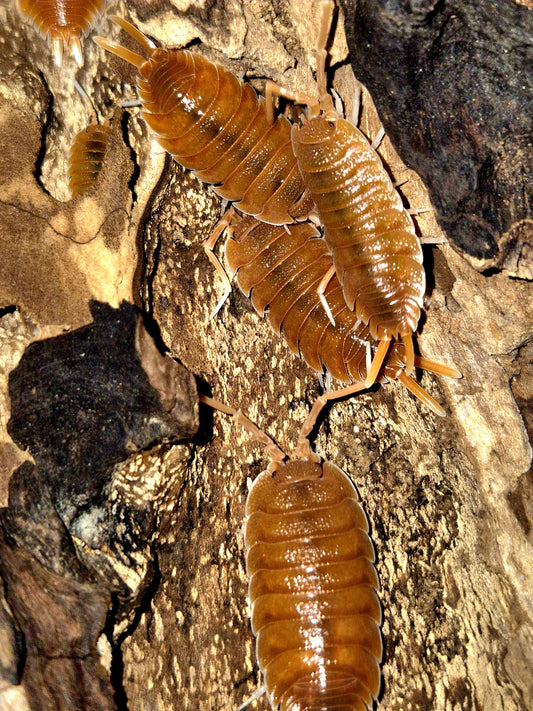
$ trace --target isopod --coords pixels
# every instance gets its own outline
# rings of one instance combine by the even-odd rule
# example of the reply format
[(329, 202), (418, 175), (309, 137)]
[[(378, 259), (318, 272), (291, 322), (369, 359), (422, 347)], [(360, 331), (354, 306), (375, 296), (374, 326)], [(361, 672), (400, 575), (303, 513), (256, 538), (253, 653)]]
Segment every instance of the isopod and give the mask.
[(334, 4), (328, 1), (323, 3), (323, 20), (318, 42), (317, 61), (317, 98), (295, 93), (269, 83), (266, 96), (276, 93), (308, 106), (308, 116), (302, 116), (302, 125), (293, 124), (292, 144), (304, 182), (308, 186), (324, 228), (324, 237), (332, 253), (334, 269), (342, 286), (346, 303), (369, 328), (371, 335), (381, 343), (366, 379), (369, 386), (379, 371), (391, 339), (402, 339), (406, 348), (407, 372), (411, 371), (414, 364), (412, 337), (417, 328), (425, 290), (425, 275), (422, 263), (422, 252), (412, 219), (373, 146), (358, 128), (338, 115), (326, 85), (325, 59), (327, 55), (325, 46), (330, 27)]
[(294, 459), (283, 463), (284, 455), (265, 434), (261, 433), (239, 413), (201, 395), (200, 400), (233, 415), (270, 448), (270, 466), (256, 478), (248, 495), (245, 511), (244, 534), (252, 629), (256, 637), (257, 660), (264, 677), (264, 685), (272, 707), (284, 711), (311, 711), (317, 709), (370, 709), (379, 691), (382, 644), (380, 632), (381, 610), (377, 594), (378, 584), (373, 546), (368, 533), (368, 523), (355, 488), (346, 475), (333, 463), (321, 460), (311, 449), (307, 438), (325, 401), (317, 400), (300, 433)]
[(133, 25), (120, 17), (113, 17), (114, 21), (139, 42), (149, 56), (148, 60), (114, 42), (99, 37), (94, 39), (100, 46), (136, 66), (139, 72), (138, 89), (144, 118), (155, 134), (159, 143), (183, 166), (194, 171), (197, 177), (210, 184), (218, 195), (235, 203), (241, 211), (273, 224), (283, 224), (306, 218), (314, 207), (299, 171), (291, 144), (291, 123), (281, 114), (273, 121), (268, 119), (264, 101), (249, 84), (242, 82), (230, 72), (187, 50), (172, 50), (158, 48)]
[[(278, 335), (282, 334), (292, 351), (302, 357), (315, 370), (320, 371), (324, 369), (341, 382), (352, 382), (346, 394), (364, 389), (370, 361), (379, 346), (369, 329), (346, 305), (338, 278), (333, 275), (324, 292), (335, 320), (332, 324), (322, 306), (316, 287), (332, 267), (332, 258), (326, 245), (313, 225), (308, 222), (284, 227), (268, 225), (248, 216), (241, 219), (234, 215), (233, 220), (232, 238), (226, 242), (226, 258), (231, 271), (235, 273), (240, 289), (248, 296), (259, 315), (267, 315), (271, 326)], [(406, 373), (405, 349), (402, 343), (395, 341), (389, 350), (380, 368), (380, 379), (398, 380), (437, 414), (446, 415), (441, 406)], [(419, 368), (453, 378), (461, 377), (455, 368), (433, 361), (415, 356), (414, 363)]]
[(76, 135), (70, 154), (69, 169), (69, 183), (72, 196), (76, 197), (94, 185), (103, 166), (108, 141), (111, 128), (108, 119), (101, 124), (92, 123)]
[(104, 8), (105, 0), (19, 0), (18, 4), (21, 12), (30, 18), (36, 27), (42, 34), (50, 36), (53, 44), (54, 57), (57, 65), (61, 67), (62, 61), (64, 44), (71, 45), (77, 63), (82, 66), (82, 54), (80, 38), (81, 33), (86, 34), (96, 18)]

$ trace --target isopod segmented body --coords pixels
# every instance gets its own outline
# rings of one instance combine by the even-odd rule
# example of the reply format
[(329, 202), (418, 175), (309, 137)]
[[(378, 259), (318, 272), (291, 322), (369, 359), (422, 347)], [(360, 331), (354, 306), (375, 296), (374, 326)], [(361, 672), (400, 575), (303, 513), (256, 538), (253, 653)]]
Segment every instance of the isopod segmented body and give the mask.
[(301, 128), (293, 127), (293, 144), (301, 171), (315, 201), (324, 229), (324, 237), (331, 250), (336, 273), (343, 287), (346, 303), (369, 328), (373, 337), (379, 340), (410, 336), (417, 328), (425, 287), (425, 275), (422, 263), (422, 251), (413, 223), (377, 154), (361, 131), (347, 121), (327, 114), (307, 120)]
[(92, 123), (76, 135), (70, 154), (69, 171), (70, 188), (73, 198), (78, 196), (94, 185), (103, 166), (108, 141), (111, 128), (108, 120), (102, 124)]
[(372, 544), (368, 535), (368, 524), (354, 487), (344, 473), (330, 462), (319, 463), (303, 460), (294, 460), (280, 466), (274, 473), (264, 472), (255, 480), (247, 500), (244, 530), (247, 570), (250, 580), (251, 623), (256, 639), (257, 657), (272, 705), (285, 711), (339, 708), (361, 710), (371, 707), (379, 689), (382, 648), (379, 628), (381, 612), (376, 590), (378, 585)]
[(144, 118), (156, 135), (158, 141), (181, 165), (194, 171), (198, 178), (212, 184), (219, 195), (235, 203), (241, 211), (273, 224), (282, 224), (305, 218), (314, 207), (299, 171), (291, 144), (291, 122), (279, 115), (272, 123), (267, 117), (264, 101), (249, 84), (241, 82), (230, 72), (187, 50), (169, 50), (155, 47), (137, 28), (117, 16), (113, 20), (134, 37), (151, 56), (146, 59), (109, 40), (97, 38), (98, 45), (135, 65), (139, 70), (138, 88)]
[(294, 125), (292, 131), (292, 143), (302, 176), (311, 193), (324, 229), (324, 237), (332, 253), (335, 270), (343, 289), (346, 303), (369, 328), (373, 337), (382, 342), (367, 381), (370, 385), (386, 353), (387, 343), (393, 338), (400, 338), (405, 342), (408, 372), (412, 369), (414, 355), (411, 336), (417, 328), (425, 289), (425, 276), (420, 243), (412, 220), (373, 146), (359, 129), (338, 115), (326, 87), (325, 63), (326, 53), (324, 49), (334, 7), (333, 2), (325, 2), (317, 56), (317, 81), (318, 99), (292, 93), (278, 87), (269, 86), (269, 90), (309, 105), (308, 117), (302, 116), (302, 126)]
[[(310, 223), (301, 223), (285, 227), (267, 225), (247, 216), (239, 221), (236, 217), (232, 237), (226, 244), (226, 257), (231, 271), (236, 272), (237, 282), (244, 293), (249, 296), (256, 311), (262, 316), (266, 314), (272, 327), (278, 334), (282, 333), (292, 351), (302, 356), (311, 367), (318, 371), (325, 369), (341, 382), (354, 382), (353, 391), (364, 389), (370, 361), (378, 347), (378, 343), (369, 330), (346, 305), (338, 278), (334, 275), (324, 291), (336, 323), (331, 323), (323, 308), (316, 288), (331, 268), (332, 258), (324, 242)], [(406, 373), (405, 350), (403, 344), (395, 341), (388, 351), (380, 370), (381, 378), (399, 381), (439, 415), (445, 415), (444, 410)], [(460, 377), (456, 369), (427, 359), (415, 357), (415, 364), (420, 368), (451, 377)]]
[(326, 400), (323, 396), (316, 401), (300, 431), (294, 458), (284, 463), (285, 456), (270, 439), (240, 413), (201, 394), (200, 401), (230, 414), (266, 446), (270, 457), (269, 467), (256, 478), (247, 497), (244, 530), (252, 628), (256, 638), (257, 659), (264, 676), (264, 685), (273, 708), (283, 711), (316, 711), (320, 709), (341, 709), (363, 711), (370, 708), (379, 691), (382, 645), (380, 632), (381, 610), (377, 594), (378, 584), (373, 546), (368, 534), (368, 523), (354, 486), (345, 474), (331, 462), (323, 462), (311, 449), (308, 437)]
[(105, 0), (19, 0), (19, 7), (22, 12), (31, 19), (36, 27), (42, 34), (50, 36), (54, 47), (54, 55), (56, 63), (61, 67), (63, 52), (63, 45), (72, 45), (75, 58), (78, 64), (82, 65), (82, 58), (80, 38), (80, 34), (86, 34), (96, 18), (104, 8)]

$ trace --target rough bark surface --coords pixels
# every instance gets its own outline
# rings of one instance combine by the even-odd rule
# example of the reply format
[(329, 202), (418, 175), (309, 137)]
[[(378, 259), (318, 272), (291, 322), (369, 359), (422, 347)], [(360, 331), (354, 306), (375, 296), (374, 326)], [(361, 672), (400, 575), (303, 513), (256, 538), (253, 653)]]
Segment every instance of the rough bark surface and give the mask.
[(417, 171), (427, 186), (440, 224), (453, 244), (464, 253), (477, 268), (504, 267), (513, 275), (533, 279), (533, 135), (531, 117), (533, 113), (533, 11), (510, 0), (457, 0), (412, 2), (369, 0), (345, 0), (346, 30), (355, 75), (369, 88), (388, 133), (405, 162)]
[[(422, 385), (443, 404), (449, 415), (441, 421), (394, 383), (332, 405), (318, 423), (315, 450), (344, 469), (356, 485), (370, 520), (381, 586), (384, 643), (383, 684), (377, 708), (404, 711), (473, 709), (519, 711), (533, 707), (533, 577), (532, 568), (533, 482), (531, 474), (533, 302), (530, 283), (501, 273), (480, 274), (448, 245), (424, 249), (430, 292), (418, 343), (421, 354), (455, 365), (464, 375), (458, 382), (422, 375)], [(157, 568), (139, 606), (111, 631), (115, 704), (127, 710), (234, 709), (261, 684), (246, 607), (246, 580), (241, 529), (248, 487), (266, 463), (264, 450), (224, 415), (201, 410), (202, 430), (195, 449), (176, 469), (165, 499), (155, 498), (156, 524), (152, 539)], [(223, 288), (201, 246), (219, 217), (220, 201), (190, 174), (168, 160), (157, 182), (163, 159), (134, 108), (123, 123), (135, 165), (129, 187), (134, 212), (129, 229), (142, 254), (133, 281), (133, 293), (156, 322), (170, 353), (198, 377), (200, 387), (242, 410), (289, 452), (319, 388), (316, 376), (251, 309), (248, 300), (235, 289), (215, 319), (210, 316)], [(187, 46), (245, 77), (261, 90), (264, 77), (308, 93), (313, 91), (314, 46), (320, 15), (318, 2), (128, 2), (128, 17), (157, 40), (169, 46)], [(57, 197), (67, 199), (63, 150), (79, 129), (81, 100), (71, 90), (76, 75), (104, 115), (118, 100), (134, 98), (134, 70), (121, 61), (98, 54), (90, 41), (85, 42), (85, 66), (80, 70), (66, 60), (62, 74), (53, 68), (49, 45), (7, 7), (1, 8), (4, 61), (17, 68), (1, 75), (1, 91), (12, 111), (15, 101), (23, 102), (23, 111), (41, 122), (40, 182)], [(6, 314), (0, 324), (2, 385), (28, 342), (45, 334), (50, 322), (36, 312), (29, 324), (15, 312)], [(333, 83), (349, 108), (356, 87), (340, 20), (331, 46)], [(425, 207), (430, 201), (419, 178), (405, 169), (386, 138), (381, 150), (396, 179), (411, 178), (401, 189), (412, 206)], [(374, 136), (380, 123), (365, 92), (361, 126), (367, 135)], [(125, 477), (121, 491), (132, 501), (153, 477)], [(4, 431), (3, 481), (19, 454)], [(160, 479), (173, 463), (164, 457), (151, 453), (149, 464)], [(4, 678), (3, 701), (18, 691), (12, 664)], [(432, 213), (418, 217), (421, 234), (439, 233)], [(524, 147), (510, 139), (501, 146), (502, 162)], [(118, 31), (102, 20), (97, 33), (118, 38)], [(32, 300), (15, 296), (1, 305), (22, 308)], [(502, 235), (509, 213), (493, 207)], [(511, 204), (521, 204), (513, 181), (505, 198)], [(400, 145), (409, 131), (401, 121), (396, 123)], [(20, 150), (35, 160), (23, 137), (16, 138)], [(419, 74), (409, 79), (412, 93), (425, 78)], [(18, 632), (6, 623), (15, 649)], [(265, 696), (251, 708), (268, 709)], [(423, 150), (429, 156), (437, 149), (430, 141)], [(111, 9), (126, 14), (123, 5), (110, 3)], [(531, 11), (508, 2), (512, 10)]]
[[(118, 310), (92, 303), (93, 323), (71, 333), (30, 344), (9, 380), (11, 416), (7, 427), (14, 443), (31, 454), (35, 463), (25, 462), (10, 476), (8, 505), (0, 510), (0, 571), (5, 589), (5, 603), (13, 618), (2, 621), (10, 658), (3, 681), (11, 687), (18, 685), (31, 710), (115, 709), (114, 692), (103, 656), (106, 644), (105, 627), (128, 623), (128, 613), (136, 609), (153, 579), (154, 563), (150, 540), (167, 492), (179, 492), (189, 450), (185, 447), (173, 455), (173, 476), (161, 478), (161, 466), (147, 467), (140, 459), (127, 461), (130, 454), (168, 440), (191, 438), (198, 427), (195, 379), (174, 361), (159, 354), (135, 307), (126, 303)], [(17, 632), (24, 644), (17, 644)]]

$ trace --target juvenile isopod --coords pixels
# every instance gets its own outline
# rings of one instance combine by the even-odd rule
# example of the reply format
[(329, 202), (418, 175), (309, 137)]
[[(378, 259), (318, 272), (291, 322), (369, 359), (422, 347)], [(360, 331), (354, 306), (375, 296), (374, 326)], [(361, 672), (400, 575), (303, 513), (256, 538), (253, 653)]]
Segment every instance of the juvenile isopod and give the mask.
[(155, 134), (159, 143), (183, 166), (194, 171), (198, 178), (213, 185), (215, 192), (237, 206), (241, 211), (273, 224), (283, 224), (306, 218), (314, 207), (299, 171), (291, 144), (291, 123), (281, 115), (272, 121), (267, 116), (264, 98), (259, 96), (249, 84), (241, 82), (230, 72), (189, 51), (158, 48), (133, 25), (120, 17), (113, 17), (114, 21), (139, 42), (148, 55), (148, 60), (116, 43), (100, 37), (95, 39), (100, 46), (136, 66), (139, 72), (138, 87), (144, 118)]
[[(380, 632), (381, 610), (377, 594), (378, 584), (373, 546), (368, 533), (368, 523), (355, 488), (346, 475), (333, 463), (321, 460), (311, 449), (307, 438), (325, 401), (320, 399), (314, 406), (299, 435), (294, 459), (283, 463), (284, 456), (262, 432), (258, 438), (269, 446), (270, 466), (254, 480), (246, 502), (244, 529), (252, 629), (256, 637), (257, 660), (264, 677), (264, 685), (272, 707), (284, 711), (315, 711), (319, 709), (370, 710), (379, 690), (382, 644)], [(201, 395), (201, 400), (235, 416), (244, 426), (248, 421), (239, 413)], [(253, 424), (249, 429), (258, 435)]]
[(363, 323), (368, 324), (372, 337), (381, 342), (366, 379), (367, 385), (377, 376), (391, 340), (402, 339), (405, 345), (407, 372), (411, 371), (414, 365), (412, 335), (417, 329), (425, 288), (425, 275), (422, 263), (422, 252), (412, 219), (373, 146), (357, 127), (339, 116), (327, 91), (325, 65), (326, 55), (325, 47), (335, 4), (329, 0), (323, 3), (323, 16), (317, 51), (317, 98), (291, 92), (271, 84), (267, 85), (267, 96), (276, 93), (308, 106), (308, 116), (302, 116), (302, 126), (294, 125), (292, 131), (292, 143), (302, 176), (311, 193), (324, 229), (324, 237), (332, 253), (334, 269), (342, 286), (346, 303)]
[(109, 120), (106, 119), (102, 124), (92, 123), (77, 134), (71, 149), (69, 165), (69, 183), (72, 196), (76, 197), (94, 185), (102, 168), (107, 148), (108, 141), (111, 129)]
[(86, 34), (98, 15), (102, 12), (106, 0), (19, 0), (18, 4), (21, 11), (32, 20), (37, 29), (44, 35), (49, 35), (53, 44), (54, 57), (57, 65), (61, 67), (64, 45), (71, 45), (77, 63), (82, 66), (82, 54), (80, 38), (81, 33)]
[[(334, 275), (328, 282), (325, 294), (334, 318), (333, 324), (323, 309), (317, 288), (332, 267), (332, 258), (326, 245), (313, 225), (308, 222), (284, 227), (262, 223), (249, 216), (243, 218), (233, 215), (232, 236), (226, 243), (226, 258), (231, 271), (235, 273), (239, 288), (248, 296), (259, 315), (267, 316), (273, 330), (284, 337), (292, 351), (302, 357), (311, 367), (320, 372), (324, 369), (340, 382), (353, 384), (345, 389), (345, 394), (365, 389), (368, 370), (379, 344), (366, 325), (346, 305), (338, 278)], [(404, 345), (396, 340), (388, 351), (378, 373), (381, 380), (398, 380), (437, 414), (445, 415), (443, 408), (406, 373), (406, 359)], [(414, 361), (416, 367), (455, 379), (461, 375), (454, 367), (415, 356)]]

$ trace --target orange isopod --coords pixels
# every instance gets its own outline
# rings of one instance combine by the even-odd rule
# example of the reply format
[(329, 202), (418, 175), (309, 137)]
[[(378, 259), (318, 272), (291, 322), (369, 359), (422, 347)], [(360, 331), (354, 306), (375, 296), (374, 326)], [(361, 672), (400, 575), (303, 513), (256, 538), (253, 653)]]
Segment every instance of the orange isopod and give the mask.
[(308, 436), (325, 401), (322, 397), (317, 400), (300, 432), (294, 458), (284, 463), (285, 456), (265, 434), (261, 432), (240, 413), (200, 394), (200, 400), (230, 414), (266, 445), (270, 456), (269, 468), (256, 478), (247, 497), (244, 530), (252, 629), (256, 637), (257, 660), (264, 676), (264, 685), (273, 708), (283, 711), (312, 711), (318, 709), (348, 709), (363, 711), (370, 708), (379, 691), (382, 645), (380, 632), (381, 610), (377, 594), (378, 584), (373, 546), (368, 534), (368, 523), (355, 488), (346, 475), (333, 463), (321, 460), (311, 449)]
[(29, 17), (37, 28), (42, 34), (50, 36), (53, 44), (55, 61), (60, 67), (62, 63), (63, 44), (72, 45), (74, 55), (77, 62), (81, 67), (82, 61), (82, 54), (80, 38), (81, 33), (86, 33), (104, 8), (105, 0), (18, 0), (19, 7), (23, 14)]
[(274, 473), (264, 471), (255, 481), (247, 499), (244, 529), (252, 627), (256, 637), (257, 657), (273, 708), (281, 707), (282, 711), (325, 708), (370, 709), (379, 689), (380, 679), (379, 663), (382, 653), (380, 631), (381, 611), (376, 591), (378, 584), (372, 544), (368, 535), (368, 524), (354, 487), (344, 473), (331, 462), (316, 463), (306, 460), (294, 460), (280, 466)]
[[(226, 245), (226, 257), (231, 271), (235, 273), (240, 288), (250, 298), (255, 309), (262, 317), (266, 314), (273, 329), (284, 337), (292, 351), (304, 358), (311, 367), (318, 371), (325, 370), (342, 382), (353, 382), (345, 394), (364, 389), (370, 362), (379, 346), (369, 329), (346, 305), (338, 278), (334, 276), (329, 281), (325, 292), (334, 320), (332, 324), (323, 308), (316, 287), (332, 267), (332, 258), (326, 245), (312, 224), (304, 223), (283, 227), (261, 223), (249, 216), (242, 219), (233, 216), (233, 235)], [(398, 380), (437, 414), (445, 415), (443, 408), (406, 373), (405, 350), (403, 344), (395, 340), (380, 368), (380, 379)], [(460, 373), (450, 366), (415, 356), (414, 362), (417, 367), (453, 378), (460, 377)]]
[(291, 123), (281, 114), (272, 122), (267, 116), (264, 99), (248, 84), (241, 82), (230, 72), (189, 51), (158, 48), (133, 25), (122, 18), (114, 17), (114, 21), (139, 42), (149, 56), (148, 60), (112, 41), (99, 37), (94, 39), (100, 46), (136, 66), (139, 72), (138, 87), (144, 118), (156, 135), (158, 141), (181, 165), (192, 170), (198, 178), (213, 185), (215, 192), (235, 204), (241, 211), (273, 224), (283, 224), (306, 218), (314, 207), (300, 174), (291, 144)]
[(292, 143), (302, 176), (311, 193), (324, 229), (324, 237), (332, 253), (334, 269), (342, 285), (346, 303), (369, 328), (372, 337), (381, 342), (367, 377), (367, 385), (371, 384), (379, 371), (391, 339), (402, 339), (406, 347), (407, 372), (415, 365), (412, 337), (417, 328), (425, 290), (425, 275), (422, 263), (422, 252), (412, 219), (373, 146), (358, 128), (338, 115), (326, 87), (325, 61), (327, 54), (324, 48), (330, 28), (334, 4), (329, 1), (323, 3), (324, 11), (317, 52), (317, 82), (318, 98), (293, 93), (271, 84), (267, 88), (267, 94), (276, 93), (309, 106), (308, 117), (302, 116), (302, 126), (294, 125), (292, 131)]
[(102, 168), (104, 160), (111, 128), (110, 123), (107, 119), (103, 124), (92, 123), (76, 135), (70, 154), (69, 169), (69, 183), (72, 196), (76, 197), (94, 185)]

